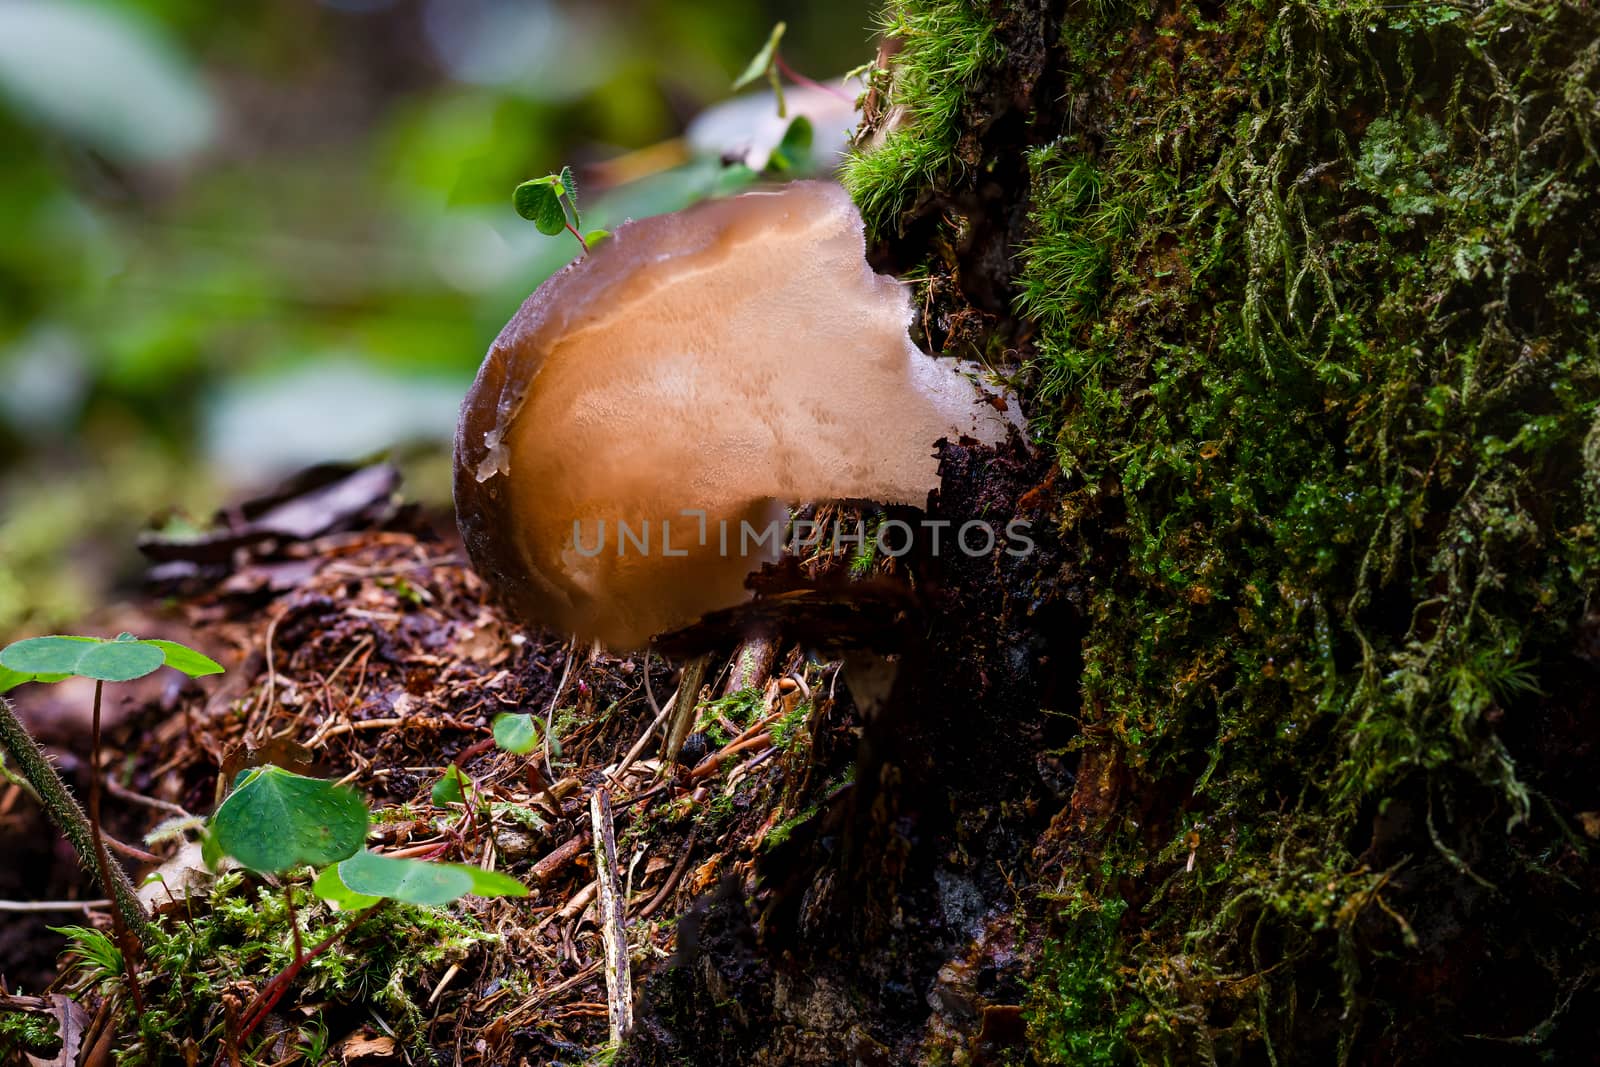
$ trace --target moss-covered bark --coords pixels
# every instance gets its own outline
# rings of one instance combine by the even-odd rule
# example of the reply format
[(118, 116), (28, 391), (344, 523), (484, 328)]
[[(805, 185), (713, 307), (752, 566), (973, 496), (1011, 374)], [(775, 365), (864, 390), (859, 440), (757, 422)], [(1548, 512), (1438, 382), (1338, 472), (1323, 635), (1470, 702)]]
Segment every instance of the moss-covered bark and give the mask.
[(1600, 15), (1591, 4), (1501, 1), (1463, 4), (967, 3), (962, 0), (902, 0), (885, 20), (902, 47), (872, 104), (879, 128), (846, 171), (887, 263), (924, 281), (929, 344), (1021, 358), (1029, 412), (1061, 466), (1051, 491), (1085, 620), (1078, 792), (1041, 844), (1034, 869), (1052, 942), (1033, 968), (1027, 1008), (1031, 1055), (1041, 1062), (1496, 1062), (1593, 1054), (1586, 1044), (1600, 1004), (1600, 775), (1593, 773), (1600, 740), (1600, 341)]

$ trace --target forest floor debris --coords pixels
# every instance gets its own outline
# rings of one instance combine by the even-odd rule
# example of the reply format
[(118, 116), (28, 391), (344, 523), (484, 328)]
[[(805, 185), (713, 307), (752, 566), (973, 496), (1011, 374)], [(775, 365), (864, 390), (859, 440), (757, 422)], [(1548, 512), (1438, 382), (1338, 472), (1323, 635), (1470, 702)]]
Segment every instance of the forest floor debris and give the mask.
[[(827, 785), (847, 777), (857, 727), (851, 707), (833, 700), (835, 665), (788, 648), (714, 661), (695, 697), (687, 751), (694, 765), (659, 759), (661, 728), (680, 698), (662, 658), (622, 658), (514, 628), (492, 607), (451, 541), (438, 539), (414, 514), (345, 499), (339, 516), (379, 520), (385, 528), (323, 533), (310, 539), (197, 537), (206, 558), (190, 566), (166, 541), (157, 578), (184, 583), (140, 632), (178, 628), (229, 668), (219, 681), (139, 689), (109, 735), (107, 832), (137, 842), (165, 821), (209, 813), (239, 770), (267, 761), (358, 787), (375, 807), (370, 842), (393, 856), (424, 855), (506, 871), (533, 889), (521, 900), (466, 899), (438, 910), (388, 904), (308, 963), (244, 1048), (226, 1048), (229, 1027), (292, 957), (289, 917), (271, 881), (235, 871), (211, 877), (178, 832), (156, 833), (148, 847), (161, 858), (162, 937), (146, 947), (143, 980), (150, 1005), (141, 1027), (123, 1004), (111, 971), (84, 958), (102, 944), (103, 911), (89, 907), (88, 925), (70, 935), (60, 974), (49, 958), (62, 943), (45, 928), (71, 915), (8, 916), (0, 957), (12, 1001), (55, 1012), (40, 986), (72, 994), (124, 1058), (178, 1062), (311, 1063), (418, 1063), (439, 1055), (460, 1064), (583, 1062), (602, 1053), (628, 1006), (607, 993), (605, 887), (617, 887), (611, 930), (626, 932), (626, 952), (613, 966), (626, 983), (628, 955), (648, 969), (673, 953), (675, 922), (690, 898), (730, 873), (748, 881), (766, 842), (781, 839)], [(89, 891), (89, 876), (57, 861), (5, 886), (5, 895), (36, 899)], [(42, 817), (16, 785), (0, 785), (0, 835), (7, 843), (48, 840)], [(531, 713), (550, 741), (521, 756), (494, 745), (493, 724), (498, 713)], [(307, 895), (296, 912), (305, 945), (315, 945), (349, 921)], [(591, 806), (605, 805), (617, 869), (597, 878)], [(21, 692), (23, 716), (48, 726), (54, 697)], [(71, 731), (55, 732), (64, 771), (81, 770)], [(460, 769), (460, 800), (439, 801), (434, 788), (453, 766)], [(322, 483), (308, 499), (338, 498)]]

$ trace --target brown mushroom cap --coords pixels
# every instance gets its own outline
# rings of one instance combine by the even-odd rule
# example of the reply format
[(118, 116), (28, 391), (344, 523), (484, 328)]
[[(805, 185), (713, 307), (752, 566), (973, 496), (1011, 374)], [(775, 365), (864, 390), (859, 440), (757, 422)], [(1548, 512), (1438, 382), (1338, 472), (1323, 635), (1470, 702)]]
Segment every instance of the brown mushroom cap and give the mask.
[[(923, 356), (909, 340), (910, 300), (905, 287), (872, 271), (865, 260), (862, 221), (846, 193), (832, 183), (802, 182), (629, 223), (533, 293), (496, 339), (463, 406), (455, 445), (457, 522), (477, 570), (526, 618), (619, 648), (641, 647), (652, 635), (745, 600), (744, 578), (775, 553), (740, 539), (742, 520), (758, 530), (783, 517), (787, 505), (839, 498), (922, 505), (938, 479), (933, 444), (962, 433), (996, 441), (1005, 424), (950, 363)], [(618, 523), (649, 532), (648, 550), (619, 537)], [(705, 511), (705, 544), (699, 520), (685, 510)]]

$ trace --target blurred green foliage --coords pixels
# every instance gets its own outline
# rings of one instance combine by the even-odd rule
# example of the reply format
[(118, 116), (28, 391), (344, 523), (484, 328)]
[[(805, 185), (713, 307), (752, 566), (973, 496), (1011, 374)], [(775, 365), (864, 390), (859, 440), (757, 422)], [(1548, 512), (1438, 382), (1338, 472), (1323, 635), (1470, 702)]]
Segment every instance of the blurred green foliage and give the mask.
[[(129, 531), (167, 504), (205, 512), (227, 490), (269, 475), (274, 443), (311, 450), (344, 419), (382, 417), (395, 381), (427, 383), (424, 401), (445, 413), (413, 429), (436, 447), (454, 389), (464, 389), (491, 338), (537, 282), (579, 252), (575, 242), (546, 241), (512, 210), (510, 192), (519, 182), (573, 163), (585, 185), (585, 219), (593, 226), (672, 209), (718, 190), (722, 162), (669, 143), (700, 110), (730, 96), (729, 84), (778, 19), (787, 18), (786, 59), (821, 77), (855, 66), (867, 52), (869, 12), (854, 3), (639, 2), (591, 5), (501, 0), (327, 0), (220, 8), (194, 0), (63, 0), (6, 4), (0, 15), (0, 356), (0, 631), (64, 623), (86, 611), (104, 574), (127, 570)], [(262, 389), (284, 380), (306, 393), (298, 424), (239, 425)], [(222, 446), (249, 430), (254, 436), (232, 454)], [(256, 469), (237, 469), (240, 454), (260, 459)], [(406, 444), (403, 425), (381, 444)], [(443, 500), (443, 483), (418, 489)]]

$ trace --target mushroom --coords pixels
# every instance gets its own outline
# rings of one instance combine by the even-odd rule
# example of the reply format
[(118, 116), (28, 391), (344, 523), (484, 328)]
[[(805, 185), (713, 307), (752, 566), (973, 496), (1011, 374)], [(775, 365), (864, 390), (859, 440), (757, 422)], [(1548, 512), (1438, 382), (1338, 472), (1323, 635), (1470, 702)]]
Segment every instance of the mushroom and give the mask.
[(786, 504), (855, 499), (922, 506), (938, 481), (934, 444), (964, 434), (995, 443), (1009, 426), (952, 361), (928, 358), (908, 338), (912, 310), (906, 287), (868, 267), (861, 218), (842, 187), (826, 182), (800, 182), (632, 222), (535, 290), (495, 340), (463, 405), (456, 438), (455, 491), (458, 521), (470, 559), (481, 574), (524, 618), (623, 650), (747, 598), (745, 577), (777, 553)]

